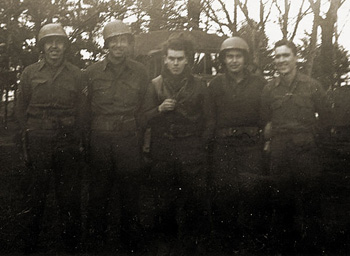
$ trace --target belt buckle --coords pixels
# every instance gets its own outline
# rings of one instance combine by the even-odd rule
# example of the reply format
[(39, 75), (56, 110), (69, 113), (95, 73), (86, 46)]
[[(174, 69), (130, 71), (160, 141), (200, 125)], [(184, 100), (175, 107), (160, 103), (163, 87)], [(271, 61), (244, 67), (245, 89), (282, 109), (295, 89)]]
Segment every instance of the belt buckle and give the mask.
[(229, 129), (229, 136), (233, 136), (236, 135), (237, 130), (231, 127)]
[(173, 133), (175, 129), (174, 130), (175, 125), (174, 124), (170, 124), (169, 130), (171, 134)]
[(112, 127), (113, 125), (112, 130), (113, 130), (117, 132), (120, 132), (122, 129), (122, 121), (120, 120), (116, 120), (114, 121)]
[(175, 138), (172, 133), (169, 133), (165, 132), (164, 135), (166, 137), (170, 140), (174, 140)]

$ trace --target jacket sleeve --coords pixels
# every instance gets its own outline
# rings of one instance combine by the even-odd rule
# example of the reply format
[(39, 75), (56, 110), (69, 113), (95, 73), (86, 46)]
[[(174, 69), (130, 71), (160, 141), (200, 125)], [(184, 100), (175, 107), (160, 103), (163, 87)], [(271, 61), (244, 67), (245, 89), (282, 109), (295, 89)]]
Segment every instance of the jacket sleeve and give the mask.
[(316, 129), (318, 134), (325, 134), (331, 125), (332, 125), (331, 120), (331, 105), (329, 100), (327, 97), (326, 91), (324, 89), (321, 84), (314, 80), (313, 79), (312, 93), (313, 101), (315, 106), (315, 110), (318, 114), (318, 120)]
[(17, 99), (15, 109), (15, 115), (18, 122), (22, 131), (26, 131), (27, 110), (31, 97), (31, 88), (29, 74), (28, 68), (26, 68), (22, 73), (20, 78), (20, 82), (16, 94)]
[(88, 131), (88, 123), (89, 119), (88, 112), (88, 101), (87, 99), (88, 95), (87, 84), (83, 72), (79, 70), (76, 78), (77, 88), (78, 86), (77, 105), (77, 114), (76, 118), (77, 122), (77, 127), (83, 140), (84, 140)]
[(158, 111), (159, 102), (156, 89), (154, 83), (150, 82), (146, 91), (143, 104), (142, 107), (142, 114), (141, 123), (143, 127), (147, 127), (150, 121), (150, 120), (162, 114)]
[(143, 108), (145, 103), (147, 90), (148, 89), (149, 79), (146, 68), (140, 63), (136, 72), (140, 76), (139, 83), (140, 92), (139, 101), (137, 108), (135, 112), (135, 117), (137, 121), (139, 128), (143, 129), (145, 128), (143, 119), (145, 118), (143, 117), (144, 113)]
[(214, 139), (214, 135), (216, 126), (216, 119), (217, 115), (216, 112), (215, 95), (213, 89), (213, 87), (210, 82), (208, 86), (206, 86), (205, 91), (204, 110), (203, 110), (206, 116), (205, 128), (204, 135), (203, 135), (208, 141), (208, 142)]
[(271, 109), (271, 95), (270, 97), (271, 89), (271, 82), (264, 86), (261, 96), (260, 116), (261, 122), (261, 125), (263, 127), (268, 123), (271, 121), (272, 114)]

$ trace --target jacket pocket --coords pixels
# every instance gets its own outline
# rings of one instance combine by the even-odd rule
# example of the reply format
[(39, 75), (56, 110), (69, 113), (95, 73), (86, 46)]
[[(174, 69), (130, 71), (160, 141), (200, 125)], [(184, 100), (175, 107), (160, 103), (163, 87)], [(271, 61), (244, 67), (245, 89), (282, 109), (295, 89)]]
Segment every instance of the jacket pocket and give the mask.
[(307, 121), (307, 122), (312, 121), (315, 119), (315, 113), (314, 108), (312, 102), (309, 98), (305, 97), (295, 97), (294, 102), (294, 103), (296, 107), (294, 114), (296, 119), (304, 122)]
[(60, 105), (67, 106), (73, 106), (77, 103), (78, 97), (78, 93), (77, 89), (72, 81), (68, 80), (64, 81), (63, 82), (59, 88), (57, 88), (57, 92), (55, 96), (57, 97), (57, 101)]
[(303, 147), (311, 147), (315, 146), (314, 139), (314, 137), (312, 133), (304, 132), (306, 133), (300, 133), (293, 135), (293, 142), (296, 146)]
[(278, 99), (274, 101), (271, 105), (271, 109), (274, 110), (281, 108), (282, 104), (282, 99)]
[(93, 102), (99, 104), (103, 105), (108, 104), (112, 104), (113, 102), (113, 96), (114, 94), (112, 90), (113, 80), (107, 79), (98, 79), (93, 81), (92, 86), (92, 96)]
[(140, 93), (140, 88), (138, 87), (136, 83), (129, 82), (125, 81), (122, 82), (123, 90), (123, 97), (124, 105), (127, 106), (135, 106), (140, 103), (141, 96)]
[(32, 90), (31, 103), (38, 104), (43, 104), (49, 102), (51, 98), (52, 91), (49, 87), (46, 79), (33, 79), (31, 83), (32, 85)]

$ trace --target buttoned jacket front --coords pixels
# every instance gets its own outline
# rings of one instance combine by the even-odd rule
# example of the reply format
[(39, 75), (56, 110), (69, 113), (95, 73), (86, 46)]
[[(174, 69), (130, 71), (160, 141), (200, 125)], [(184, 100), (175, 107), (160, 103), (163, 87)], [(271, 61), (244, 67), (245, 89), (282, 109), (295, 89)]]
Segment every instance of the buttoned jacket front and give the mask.
[(244, 78), (241, 82), (237, 83), (235, 81), (229, 74), (220, 74), (217, 76), (210, 82), (209, 89), (213, 109), (216, 120), (216, 128), (218, 129), (228, 127), (256, 126), (257, 128), (260, 124), (260, 102), (262, 90), (266, 83), (266, 80), (261, 76), (254, 75), (246, 72)]
[(84, 101), (83, 86), (81, 72), (79, 68), (66, 61), (61, 64), (55, 72), (52, 71), (44, 59), (27, 67), (22, 73), (18, 92), (17, 113), (19, 120), (23, 127), (30, 129), (52, 129), (71, 128), (80, 126), (81, 122), (81, 107)]
[[(282, 130), (300, 132), (300, 131), (313, 132), (315, 127), (326, 124), (324, 118), (326, 115), (326, 101), (325, 92), (321, 85), (315, 80), (301, 73), (297, 72), (290, 86), (287, 86), (278, 78), (273, 79), (264, 89), (262, 97), (262, 118), (267, 122), (272, 122), (273, 131), (280, 131)], [(317, 122), (316, 113), (318, 113), (318, 118), (321, 122)]]
[[(117, 71), (106, 57), (104, 60), (94, 64), (89, 67), (86, 72), (86, 77), (88, 84), (90, 114), (90, 118), (92, 125), (92, 129), (103, 130), (103, 124), (114, 123), (128, 119), (139, 119), (141, 108), (149, 81), (145, 67), (142, 64), (127, 58), (125, 62), (118, 66)], [(105, 125), (105, 129), (109, 129), (108, 125)]]
[[(208, 138), (210, 135), (212, 128), (213, 119), (208, 96), (208, 90), (205, 81), (190, 74), (181, 81), (178, 90), (175, 90), (170, 77), (161, 75), (154, 79), (150, 85), (147, 94), (145, 108), (145, 119), (152, 128), (152, 133), (156, 136), (166, 133), (195, 133)], [(164, 113), (159, 113), (158, 108), (165, 99), (176, 99), (176, 106), (174, 110)]]

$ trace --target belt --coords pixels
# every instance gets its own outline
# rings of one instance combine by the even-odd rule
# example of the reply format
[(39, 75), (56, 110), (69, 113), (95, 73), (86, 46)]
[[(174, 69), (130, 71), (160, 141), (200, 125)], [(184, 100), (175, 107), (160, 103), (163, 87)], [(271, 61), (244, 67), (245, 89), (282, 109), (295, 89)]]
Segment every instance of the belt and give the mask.
[(103, 131), (108, 131), (121, 132), (126, 131), (131, 132), (135, 132), (137, 129), (136, 119), (134, 117), (130, 117), (120, 116), (117, 120), (115, 117), (110, 119), (105, 118), (103, 119), (101, 118), (97, 118), (92, 121), (91, 128), (92, 130)]
[(331, 128), (331, 133), (334, 134), (342, 134), (344, 133), (349, 134), (350, 132), (350, 126), (335, 126)]
[(163, 137), (165, 137), (171, 140), (173, 139), (180, 138), (185, 138), (193, 136), (197, 136), (199, 133), (190, 132), (184, 133), (179, 133), (173, 134), (165, 132), (164, 134), (163, 132)]
[(241, 137), (245, 136), (252, 137), (259, 136), (259, 135), (261, 132), (262, 131), (258, 128), (260, 127), (226, 127), (224, 128), (218, 129), (215, 134), (216, 137)]
[(75, 125), (75, 117), (73, 116), (69, 116), (67, 117), (61, 117), (52, 119), (48, 118), (43, 118), (43, 119), (31, 117), (29, 117), (27, 121), (27, 125), (29, 129), (53, 130), (62, 129), (74, 129)]
[(334, 138), (335, 138), (348, 141), (350, 140), (350, 127), (348, 126), (336, 126), (331, 128), (331, 137)]
[(162, 137), (165, 137), (169, 139), (182, 138), (190, 137), (193, 136), (197, 136), (201, 134), (201, 130), (199, 130), (197, 126), (193, 125), (181, 125), (171, 124), (166, 131), (162, 133)]
[(305, 127), (300, 126), (296, 127), (272, 127), (272, 133), (275, 134), (283, 134), (291, 135), (289, 134), (307, 133), (313, 133), (314, 129), (313, 127)]

